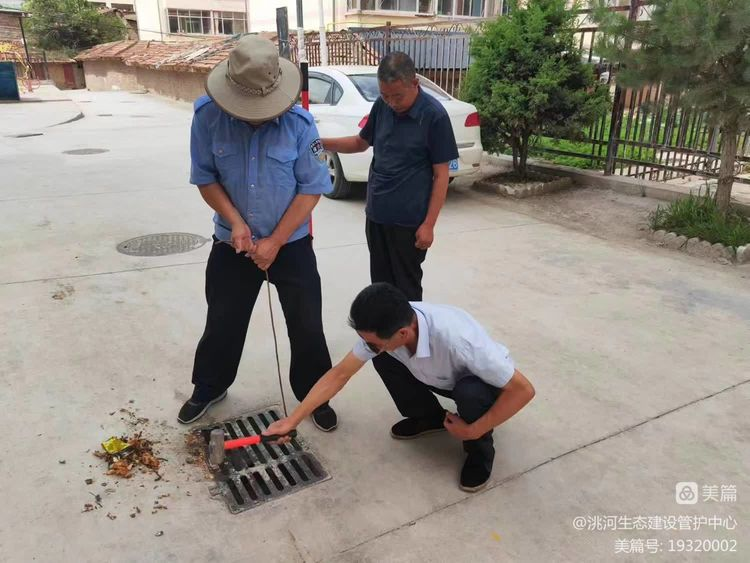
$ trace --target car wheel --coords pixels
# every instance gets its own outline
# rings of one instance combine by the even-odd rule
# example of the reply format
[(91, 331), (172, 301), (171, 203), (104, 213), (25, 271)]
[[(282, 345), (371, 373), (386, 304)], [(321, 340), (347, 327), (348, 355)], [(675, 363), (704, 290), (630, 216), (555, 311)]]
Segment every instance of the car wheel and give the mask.
[(344, 171), (337, 153), (327, 151), (324, 153), (326, 163), (328, 167), (333, 187), (333, 192), (324, 195), (331, 199), (345, 199), (351, 195), (352, 187), (352, 183), (346, 180), (344, 176)]

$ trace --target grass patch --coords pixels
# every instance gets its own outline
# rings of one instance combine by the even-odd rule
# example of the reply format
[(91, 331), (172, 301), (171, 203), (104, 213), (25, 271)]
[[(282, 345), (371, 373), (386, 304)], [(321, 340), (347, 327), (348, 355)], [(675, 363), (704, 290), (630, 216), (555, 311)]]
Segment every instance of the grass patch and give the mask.
[(719, 211), (712, 195), (708, 189), (704, 194), (699, 193), (674, 202), (665, 207), (659, 206), (649, 217), (650, 225), (653, 230), (663, 230), (676, 233), (689, 238), (696, 237), (711, 243), (720, 243), (727, 246), (736, 248), (750, 243), (750, 220), (731, 210), (725, 216)]

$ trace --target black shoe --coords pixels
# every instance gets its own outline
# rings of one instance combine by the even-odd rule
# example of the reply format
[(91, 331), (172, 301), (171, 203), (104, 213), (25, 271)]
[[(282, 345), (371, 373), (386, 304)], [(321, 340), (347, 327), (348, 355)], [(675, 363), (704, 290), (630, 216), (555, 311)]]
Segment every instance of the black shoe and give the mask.
[(227, 392), (225, 390), (221, 395), (207, 402), (198, 403), (193, 401), (192, 399), (185, 402), (179, 412), (177, 419), (181, 424), (189, 424), (196, 421), (203, 416), (212, 405), (221, 401), (227, 396)]
[(460, 488), (465, 491), (470, 492), (476, 492), (484, 488), (487, 484), (491, 474), (491, 470), (488, 470), (486, 461), (484, 457), (473, 454), (469, 454), (467, 457), (461, 472), (460, 481)]
[(322, 405), (314, 411), (311, 418), (315, 426), (320, 430), (326, 432), (331, 432), (337, 428), (337, 416), (334, 410), (328, 405)]
[(447, 430), (444, 428), (444, 418), (442, 414), (440, 417), (418, 418), (407, 418), (400, 421), (391, 428), (391, 435), (394, 439), (403, 440), (413, 439), (428, 434)]

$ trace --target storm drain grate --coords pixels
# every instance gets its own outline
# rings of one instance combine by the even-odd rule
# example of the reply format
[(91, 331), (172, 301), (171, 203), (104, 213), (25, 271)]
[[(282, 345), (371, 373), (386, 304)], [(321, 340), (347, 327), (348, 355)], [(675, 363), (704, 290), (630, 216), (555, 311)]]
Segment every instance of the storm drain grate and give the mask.
[(63, 151), (64, 154), (75, 155), (86, 155), (99, 154), (104, 153), (110, 151), (108, 149), (96, 148), (85, 148), (81, 149), (75, 149), (71, 150)]
[[(211, 490), (211, 496), (223, 498), (232, 514), (253, 508), (271, 500), (282, 497), (328, 479), (329, 475), (299, 436), (287, 444), (279, 445), (261, 444), (227, 451), (224, 462), (217, 468), (211, 468), (216, 484)], [(259, 434), (273, 422), (279, 419), (278, 409), (269, 408), (194, 431), (204, 440), (206, 459), (208, 459), (208, 444), (211, 429), (223, 428), (226, 440)]]
[(118, 252), (129, 255), (136, 256), (160, 256), (188, 252), (201, 247), (209, 240), (201, 236), (189, 233), (179, 233), (161, 233), (142, 236), (127, 240), (117, 245)]

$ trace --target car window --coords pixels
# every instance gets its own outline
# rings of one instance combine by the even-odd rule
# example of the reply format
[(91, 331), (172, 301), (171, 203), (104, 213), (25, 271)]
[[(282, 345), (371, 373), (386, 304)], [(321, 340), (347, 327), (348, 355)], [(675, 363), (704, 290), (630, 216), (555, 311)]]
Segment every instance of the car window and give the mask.
[(337, 104), (341, 98), (343, 94), (343, 90), (342, 88), (338, 83), (334, 82), (334, 88), (333, 95), (332, 104)]
[(356, 75), (349, 75), (349, 77), (362, 96), (368, 101), (373, 102), (380, 96), (377, 78), (377, 74), (358, 74)]
[[(374, 102), (380, 96), (377, 77), (377, 74), (361, 74), (359, 75), (350, 75), (350, 78), (357, 88), (362, 96), (368, 101)], [(421, 85), (425, 92), (437, 99), (443, 101), (448, 101), (451, 99), (446, 92), (431, 84), (422, 81)]]
[(448, 94), (444, 91), (430, 84), (426, 83), (422, 81), (420, 84), (425, 92), (429, 94), (435, 98), (442, 101), (448, 101), (451, 99)]
[(331, 82), (318, 77), (310, 76), (309, 79), (309, 98), (310, 104), (331, 104), (331, 95), (332, 86)]

